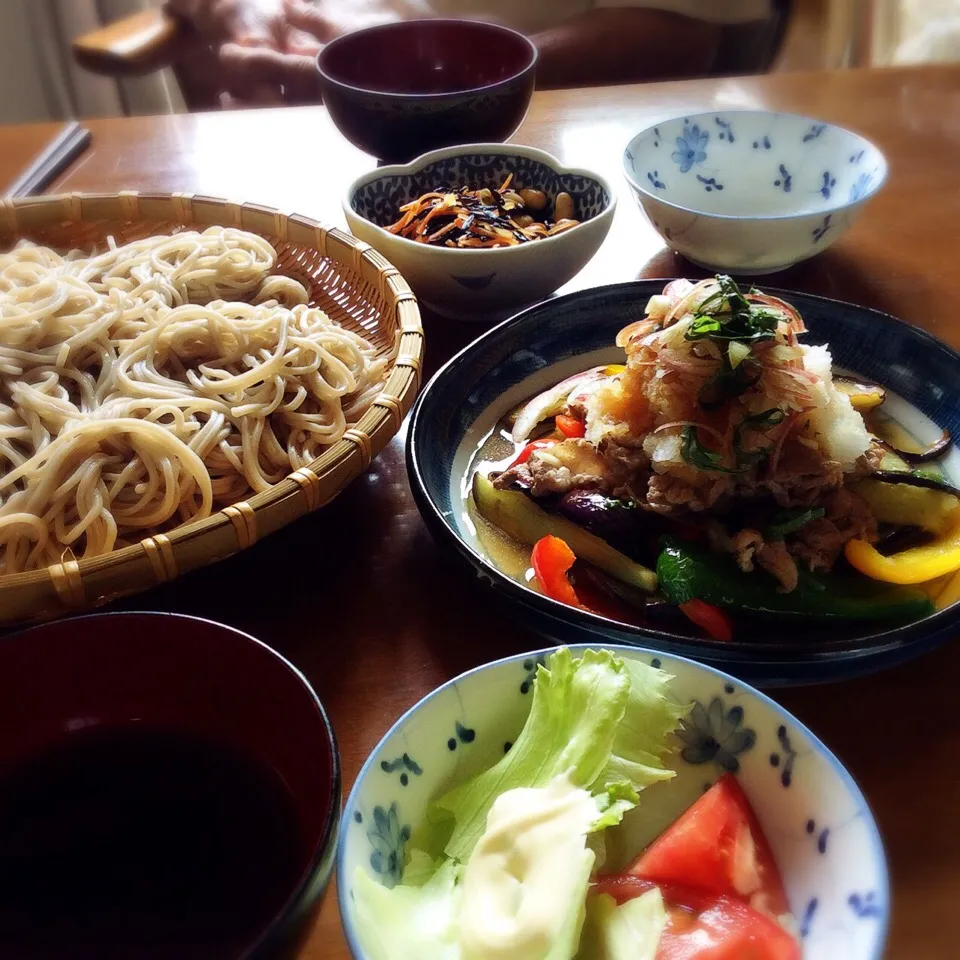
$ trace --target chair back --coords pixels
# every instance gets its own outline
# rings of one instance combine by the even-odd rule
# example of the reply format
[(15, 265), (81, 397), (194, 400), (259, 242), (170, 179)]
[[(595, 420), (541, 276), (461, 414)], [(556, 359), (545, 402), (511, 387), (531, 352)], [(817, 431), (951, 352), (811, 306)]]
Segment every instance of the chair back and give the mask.
[(742, 24), (731, 24), (722, 26), (718, 52), (710, 74), (724, 76), (763, 73), (770, 69), (783, 44), (792, 11), (792, 0), (772, 0), (770, 16), (765, 19)]

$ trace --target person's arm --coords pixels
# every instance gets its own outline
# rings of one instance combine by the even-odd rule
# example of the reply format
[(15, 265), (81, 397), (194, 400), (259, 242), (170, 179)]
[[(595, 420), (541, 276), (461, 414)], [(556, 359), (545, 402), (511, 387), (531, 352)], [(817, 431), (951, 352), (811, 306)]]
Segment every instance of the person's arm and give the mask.
[(714, 59), (719, 41), (720, 29), (717, 25), (662, 11), (632, 7), (604, 7), (572, 18), (533, 37), (541, 54), (536, 81), (539, 88), (582, 86), (701, 76), (708, 71)]

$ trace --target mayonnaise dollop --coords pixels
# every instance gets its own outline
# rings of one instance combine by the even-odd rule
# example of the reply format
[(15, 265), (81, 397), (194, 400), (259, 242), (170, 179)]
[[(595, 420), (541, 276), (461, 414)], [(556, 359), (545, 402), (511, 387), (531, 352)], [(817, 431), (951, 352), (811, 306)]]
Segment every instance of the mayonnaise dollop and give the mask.
[(584, 789), (573, 786), (567, 776), (560, 776), (543, 788), (519, 788), (507, 791), (497, 798), (488, 814), (486, 830), (476, 846), (464, 871), (459, 919), (459, 937), (463, 960), (540, 960), (547, 957), (556, 938), (570, 922), (571, 912), (582, 908), (585, 877), (593, 866), (594, 854), (586, 848), (586, 833), (598, 817), (596, 802)]

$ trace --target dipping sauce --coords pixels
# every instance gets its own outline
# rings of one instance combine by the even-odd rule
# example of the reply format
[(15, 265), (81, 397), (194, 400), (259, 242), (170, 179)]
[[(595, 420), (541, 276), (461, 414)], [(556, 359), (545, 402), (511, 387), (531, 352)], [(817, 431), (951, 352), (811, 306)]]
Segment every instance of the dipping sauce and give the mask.
[(183, 733), (130, 725), (76, 733), (0, 776), (0, 957), (22, 960), (237, 960), (272, 920), (293, 891), (308, 858), (292, 798), (279, 775), (255, 757), (226, 744)]

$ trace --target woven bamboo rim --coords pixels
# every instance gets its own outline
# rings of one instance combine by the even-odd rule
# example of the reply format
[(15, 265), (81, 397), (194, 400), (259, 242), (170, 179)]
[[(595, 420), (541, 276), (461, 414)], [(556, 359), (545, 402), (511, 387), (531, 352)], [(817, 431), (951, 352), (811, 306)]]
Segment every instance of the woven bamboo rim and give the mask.
[(423, 331), (415, 296), (396, 268), (366, 244), (340, 230), (299, 215), (289, 216), (271, 208), (188, 194), (76, 194), (0, 201), (0, 249), (24, 237), (61, 249), (93, 247), (111, 234), (120, 243), (185, 227), (234, 226), (266, 237), (278, 250), (277, 272), (293, 276), (307, 286), (312, 300), (339, 323), (369, 338), (384, 354), (390, 350), (400, 332), (400, 348), (382, 391), (360, 421), (315, 461), (267, 490), (209, 516), (100, 557), (80, 561), (66, 554), (61, 562), (44, 570), (0, 576), (0, 625), (52, 618), (105, 603), (148, 588), (238, 552), (303, 515), (331, 501), (366, 468), (398, 430), (419, 389), (423, 352)]

